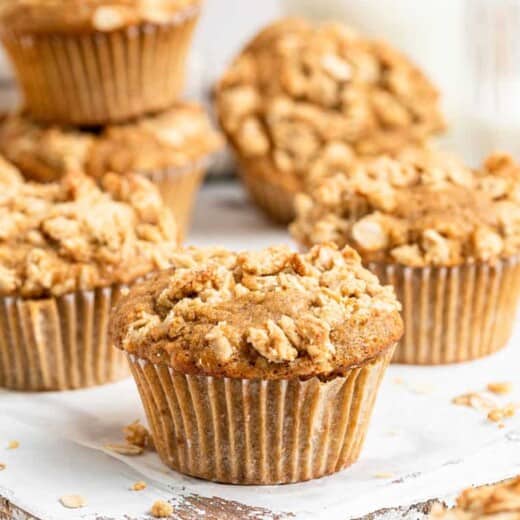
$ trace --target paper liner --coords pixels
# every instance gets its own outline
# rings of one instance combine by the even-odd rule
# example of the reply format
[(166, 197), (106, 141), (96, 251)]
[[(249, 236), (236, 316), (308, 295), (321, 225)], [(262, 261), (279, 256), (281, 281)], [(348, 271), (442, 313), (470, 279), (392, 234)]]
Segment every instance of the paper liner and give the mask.
[(182, 473), (209, 480), (238, 484), (274, 484), (304, 481), (340, 471), (356, 461), (362, 448), (379, 386), (394, 350), (393, 346), (374, 360), (360, 367), (353, 368), (344, 376), (322, 381), (316, 377), (306, 380), (253, 380), (184, 375), (165, 366), (157, 365), (129, 355), (129, 362), (142, 399), (157, 451), (165, 464)]
[(468, 264), (456, 267), (431, 267), (417, 268), (398, 265), (368, 264), (369, 269), (378, 276), (383, 284), (394, 285), (398, 299), (402, 302), (405, 332), (392, 361), (396, 363), (434, 365), (468, 361), (491, 354), (504, 347), (511, 335), (515, 319), (520, 288), (520, 266), (518, 256), (498, 261), (494, 264), (484, 263)]
[(0, 386), (15, 390), (33, 391), (64, 390), (94, 386), (118, 380), (128, 376), (129, 372), (125, 356), (108, 342), (108, 326), (110, 311), (121, 295), (124, 286), (115, 286), (87, 291), (80, 291), (53, 298), (28, 300), (17, 297), (0, 297)]
[(239, 174), (253, 202), (268, 215), (271, 219), (280, 224), (288, 224), (295, 218), (294, 201), (295, 196), (298, 190), (292, 190), (287, 186), (282, 183), (272, 182), (268, 175), (262, 175), (257, 164), (256, 166), (253, 160), (239, 160)]
[(180, 242), (185, 237), (188, 231), (191, 220), (195, 199), (199, 188), (204, 178), (209, 162), (204, 160), (184, 169), (176, 168), (143, 173), (147, 177), (155, 184), (160, 192), (165, 205), (172, 211), (178, 227)]
[(24, 94), (26, 108), (34, 118), (47, 122), (80, 125), (99, 125), (127, 120), (151, 112), (166, 109), (176, 101), (184, 86), (185, 64), (193, 33), (198, 17), (198, 9), (189, 9), (170, 23), (162, 24), (148, 23), (107, 32), (96, 31), (81, 33), (50, 33), (18, 34), (3, 28), (1, 38), (14, 66), (15, 71)]

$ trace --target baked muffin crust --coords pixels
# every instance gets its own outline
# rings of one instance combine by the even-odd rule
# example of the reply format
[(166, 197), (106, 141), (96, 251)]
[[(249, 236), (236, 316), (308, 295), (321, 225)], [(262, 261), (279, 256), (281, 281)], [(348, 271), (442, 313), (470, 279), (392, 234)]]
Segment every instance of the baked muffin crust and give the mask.
[(394, 344), (402, 336), (402, 323), (399, 313), (400, 306), (391, 287), (382, 287), (376, 277), (362, 267), (357, 253), (348, 247), (341, 251), (332, 246), (318, 246), (305, 255), (295, 253), (285, 247), (275, 247), (258, 252), (234, 253), (216, 249), (185, 249), (178, 252), (173, 262), (174, 268), (158, 274), (133, 288), (128, 296), (120, 302), (113, 316), (112, 335), (116, 346), (153, 363), (168, 365), (183, 373), (213, 375), (237, 378), (262, 378), (273, 379), (339, 374), (354, 366), (363, 364)]
[(145, 117), (128, 124), (106, 126), (99, 132), (81, 131), (73, 128), (41, 125), (22, 114), (9, 115), (0, 126), (0, 151), (28, 177), (40, 181), (51, 181), (71, 171), (80, 171), (98, 177), (108, 172), (123, 173), (132, 172), (145, 173), (168, 169), (181, 169), (191, 167), (221, 147), (222, 143), (220, 136), (212, 127), (206, 112), (198, 104), (183, 102), (158, 115)]
[(248, 44), (219, 82), (216, 92), (216, 105), (221, 125), (241, 157), (266, 162), (265, 171), (275, 170), (301, 181), (331, 146), (335, 153), (348, 157), (358, 154), (376, 154), (401, 148), (405, 143), (420, 142), (444, 128), (437, 91), (427, 78), (405, 57), (385, 43), (366, 39), (341, 24), (328, 23), (315, 27), (300, 19), (286, 19), (270, 25)]
[(198, 11), (202, 0), (47, 0), (4, 0), (0, 5), (0, 30), (34, 33), (43, 32), (70, 32), (95, 30), (105, 32), (115, 30), (145, 22), (158, 24), (171, 23), (182, 20), (185, 16), (194, 16)]
[(58, 182), (43, 184), (27, 182), (0, 163), (0, 222), (0, 296), (20, 296), (26, 298), (40, 298), (60, 295), (81, 289), (91, 289), (119, 283), (129, 283), (153, 270), (169, 266), (168, 258), (176, 244), (176, 227), (168, 211), (163, 207), (160, 196), (152, 184), (141, 176), (108, 174), (103, 177), (99, 187), (88, 177), (78, 174), (68, 174)]
[(473, 171), (451, 158), (433, 150), (404, 150), (394, 158), (384, 157), (359, 161), (356, 166), (318, 182), (309, 195), (300, 195), (296, 201), (297, 218), (290, 228), (296, 239), (308, 246), (318, 243), (332, 241), (341, 246), (349, 244), (358, 249), (365, 262), (396, 263), (418, 267), (429, 265), (450, 266), (472, 261), (490, 261), (517, 254), (520, 248), (520, 167), (507, 155), (499, 154), (491, 155), (480, 169)]

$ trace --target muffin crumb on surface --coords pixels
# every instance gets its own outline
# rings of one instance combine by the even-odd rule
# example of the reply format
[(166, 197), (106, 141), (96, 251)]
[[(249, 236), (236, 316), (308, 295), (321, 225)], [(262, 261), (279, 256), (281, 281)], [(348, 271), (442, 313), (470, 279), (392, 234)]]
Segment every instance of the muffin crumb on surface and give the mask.
[(172, 505), (162, 500), (158, 500), (152, 505), (151, 510), (151, 515), (156, 518), (164, 518), (168, 517), (172, 515), (174, 510)]

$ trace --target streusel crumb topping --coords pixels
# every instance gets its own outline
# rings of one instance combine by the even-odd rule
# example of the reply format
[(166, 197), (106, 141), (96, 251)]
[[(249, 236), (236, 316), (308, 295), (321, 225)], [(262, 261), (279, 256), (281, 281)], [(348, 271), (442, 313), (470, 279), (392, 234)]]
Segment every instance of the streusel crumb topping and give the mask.
[(300, 19), (286, 19), (267, 27), (245, 48), (219, 82), (216, 92), (216, 104), (221, 124), (240, 156), (257, 160), (268, 158), (279, 172), (304, 177), (323, 160), (323, 153), (348, 159), (358, 154), (369, 155), (395, 150), (410, 142), (421, 142), (444, 127), (436, 88), (407, 58), (385, 43), (366, 39), (347, 27), (334, 23), (313, 26)]
[(17, 296), (35, 298), (59, 295), (81, 289), (90, 289), (118, 283), (129, 283), (155, 269), (169, 267), (168, 258), (176, 244), (176, 227), (168, 211), (163, 207), (160, 196), (152, 184), (141, 176), (108, 174), (102, 178), (99, 188), (91, 178), (78, 174), (67, 175), (59, 182), (40, 184), (22, 181), (21, 177), (6, 179), (0, 167), (0, 222), (0, 296)]
[(181, 170), (196, 165), (222, 146), (221, 136), (212, 128), (209, 118), (203, 108), (194, 103), (182, 102), (169, 110), (157, 115), (142, 118), (132, 123), (105, 126), (100, 132), (81, 131), (73, 128), (41, 125), (23, 114), (9, 115), (0, 126), (0, 151), (29, 178), (45, 182), (57, 179), (67, 173), (80, 171), (98, 177), (108, 172), (124, 174), (130, 172), (145, 173), (168, 170)]
[(174, 23), (196, 15), (200, 4), (202, 0), (48, 0), (8, 0), (0, 3), (0, 21), (3, 25), (0, 29), (7, 29), (13, 31), (34, 33), (52, 31), (72, 32), (82, 30), (93, 30), (101, 32), (109, 32), (141, 23), (160, 24)]
[(317, 246), (307, 254), (298, 254), (285, 247), (275, 247), (258, 252), (233, 253), (216, 249), (188, 249), (178, 252), (173, 263), (175, 268), (162, 273), (136, 286), (116, 309), (112, 330), (116, 346), (140, 357), (168, 365), (188, 373), (222, 374), (231, 377), (255, 377), (262, 373), (272, 378), (296, 375), (329, 374), (364, 362), (396, 342), (403, 333), (398, 304), (392, 288), (381, 286), (375, 276), (361, 266), (360, 257), (349, 246), (341, 251), (332, 246)]
[(382, 157), (364, 160), (316, 183), (309, 195), (300, 195), (296, 202), (297, 218), (291, 227), (293, 235), (304, 245), (333, 242), (341, 247), (348, 244), (356, 248), (366, 262), (392, 262), (413, 266), (437, 265), (442, 266), (456, 265), (468, 261), (491, 261), (517, 254), (520, 248), (520, 167), (509, 156), (498, 154), (490, 156), (480, 170), (471, 171), (453, 159), (431, 150), (404, 150), (394, 157)]
[(520, 476), (502, 483), (492, 486), (487, 486), (465, 489), (458, 498), (455, 509), (449, 509), (439, 506), (433, 510), (430, 518), (433, 520), (481, 520), (485, 519), (494, 520), (520, 520)]

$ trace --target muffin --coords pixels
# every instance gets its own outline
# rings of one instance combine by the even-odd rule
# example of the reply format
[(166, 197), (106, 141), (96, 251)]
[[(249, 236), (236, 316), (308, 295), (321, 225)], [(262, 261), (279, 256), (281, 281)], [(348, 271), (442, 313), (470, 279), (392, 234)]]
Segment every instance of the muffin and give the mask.
[(358, 460), (379, 385), (402, 331), (399, 305), (391, 288), (381, 286), (376, 277), (362, 267), (358, 255), (349, 247), (342, 250), (320, 245), (303, 256), (281, 246), (257, 252), (233, 253), (218, 249), (204, 250), (192, 249), (180, 250), (171, 268), (134, 287), (115, 309), (111, 329), (114, 345), (126, 352), (151, 426), (154, 443), (163, 462), (177, 471), (205, 479), (236, 484), (271, 484), (303, 481), (339, 471)]
[(305, 247), (332, 241), (340, 246), (351, 245), (359, 251), (365, 265), (380, 277), (383, 283), (392, 284), (403, 306), (404, 336), (396, 352), (395, 362), (417, 364), (441, 364), (471, 360), (497, 351), (507, 343), (514, 323), (520, 286), (520, 270), (518, 259), (520, 244), (520, 167), (508, 156), (497, 154), (489, 157), (480, 170), (472, 171), (455, 160), (432, 151), (421, 152), (404, 152), (397, 158), (385, 157), (361, 161), (356, 167), (326, 178), (309, 194), (300, 195), (297, 202), (297, 217), (291, 228), (294, 237)]
[(124, 121), (147, 113), (166, 109), (176, 101), (184, 86), (185, 62), (200, 9), (200, 0), (14, 0), (0, 4), (0, 37), (11, 60), (23, 93), (26, 107), (36, 119), (47, 122), (90, 126)]
[(463, 491), (457, 499), (456, 507), (452, 509), (447, 509), (439, 505), (434, 508), (430, 516), (431, 520), (520, 520), (520, 476), (517, 477), (495, 485), (478, 487), (479, 488), (469, 488)]
[(75, 389), (115, 381), (129, 375), (125, 356), (110, 347), (107, 335), (110, 310), (131, 283), (152, 271), (169, 266), (168, 256), (176, 244), (176, 228), (169, 212), (163, 208), (160, 197), (151, 183), (140, 176), (108, 174), (102, 178), (99, 187), (88, 177), (78, 174), (69, 174), (58, 181), (46, 184), (26, 182), (11, 166), (0, 162), (0, 316), (0, 387), (30, 391)]
[(305, 191), (308, 176), (328, 163), (353, 159), (356, 155), (373, 155), (398, 150), (408, 144), (421, 143), (444, 128), (437, 90), (430, 82), (407, 58), (385, 43), (368, 39), (337, 23), (327, 23), (315, 26), (298, 19), (285, 19), (268, 26), (248, 44), (220, 80), (216, 88), (216, 107), (220, 123), (236, 156), (242, 178), (253, 200), (276, 221), (287, 224), (294, 215), (293, 200), (296, 192)]
[(212, 155), (221, 145), (221, 138), (213, 129), (208, 117), (203, 108), (193, 103), (183, 102), (158, 115), (147, 117), (122, 125), (110, 125), (93, 132), (83, 131), (69, 127), (47, 126), (36, 123), (24, 114), (9, 115), (0, 126), (0, 151), (29, 178), (42, 182), (52, 181), (68, 172), (83, 171), (96, 178), (100, 178), (109, 171), (124, 175), (131, 172), (143, 174), (157, 185), (166, 205), (172, 209), (182, 235), (189, 223), (194, 199)]

